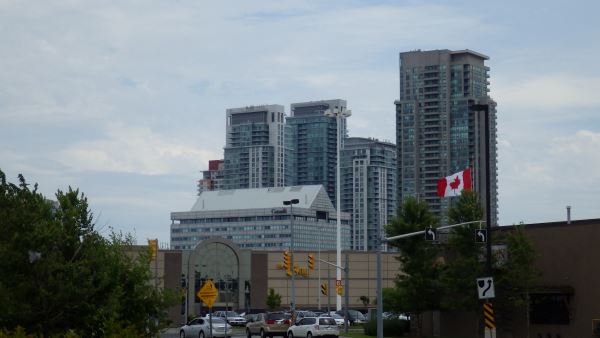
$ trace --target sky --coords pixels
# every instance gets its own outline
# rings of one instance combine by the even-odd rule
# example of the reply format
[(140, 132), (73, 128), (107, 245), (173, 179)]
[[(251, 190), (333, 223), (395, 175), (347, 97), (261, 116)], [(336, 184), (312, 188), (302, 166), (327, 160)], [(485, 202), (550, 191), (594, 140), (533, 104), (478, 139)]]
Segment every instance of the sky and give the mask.
[(106, 235), (114, 230), (133, 234), (141, 245), (149, 238), (158, 238), (161, 243), (169, 243), (170, 212), (190, 210), (196, 199), (196, 184), (209, 160), (222, 158), (225, 141), (225, 109), (260, 104), (283, 104), (289, 114), (289, 103), (338, 98), (346, 100), (353, 114), (348, 121), (349, 135), (395, 141), (395, 100), (399, 98), (399, 52), (421, 49), (470, 49), (489, 56), (491, 97), (497, 102), (499, 215), (501, 225), (565, 220), (567, 204), (572, 206), (572, 219), (600, 218), (600, 23), (600, 1), (364, 1), (342, 0), (318, 1), (290, 0), (257, 1), (145, 0), (94, 1), (72, 0), (36, 1), (0, 0), (0, 168), (13, 183), (21, 172), (30, 183), (39, 183), (39, 191), (51, 199), (58, 189), (79, 188), (88, 198), (97, 229)]

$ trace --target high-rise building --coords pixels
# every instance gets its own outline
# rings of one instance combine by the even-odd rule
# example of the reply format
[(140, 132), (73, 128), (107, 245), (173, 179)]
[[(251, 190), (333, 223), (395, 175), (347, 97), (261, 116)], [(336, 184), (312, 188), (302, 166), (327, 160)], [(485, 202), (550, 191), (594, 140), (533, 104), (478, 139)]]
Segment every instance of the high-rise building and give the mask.
[(351, 215), (351, 245), (353, 250), (363, 251), (376, 250), (378, 246), (378, 241), (385, 233), (384, 227), (391, 219), (395, 215), (397, 187), (396, 180), (396, 146), (391, 143), (369, 138), (351, 137), (345, 140), (344, 148), (341, 155), (342, 198), (341, 203), (341, 210)]
[(236, 189), (270, 187), (279, 187), (285, 185), (284, 170), (285, 161), (284, 156), (284, 107), (280, 105), (261, 105), (227, 109), (226, 114), (227, 137), (224, 152), (224, 189)]
[(492, 225), (496, 225), (498, 220), (497, 187), (496, 116), (496, 104), (489, 96), (489, 68), (485, 64), (488, 56), (469, 50), (442, 50), (422, 51), (400, 52), (400, 98), (396, 103), (396, 126), (398, 169), (398, 202), (409, 196), (414, 196), (427, 202), (433, 211), (441, 217), (442, 224), (447, 223), (446, 215), (452, 199), (437, 197), (436, 191), (438, 179), (460, 171), (468, 167), (472, 169), (473, 185), (484, 201), (485, 184), (484, 141), (484, 122), (480, 114), (470, 110), (472, 105), (488, 105), (490, 117), (490, 157), (491, 215)]
[[(291, 116), (287, 118), (287, 124), (290, 132), (289, 141), (293, 166), (290, 167), (292, 181), (288, 185), (310, 185), (319, 184), (323, 185), (331, 200), (336, 204), (337, 129), (336, 117), (325, 116), (328, 110), (346, 110), (346, 100), (335, 99), (329, 100), (315, 101), (291, 104)], [(340, 147), (343, 145), (343, 141), (347, 135), (345, 118), (340, 120), (342, 140)]]
[(224, 160), (210, 160), (208, 170), (203, 171), (203, 178), (198, 181), (198, 196), (204, 191), (221, 190), (224, 182)]

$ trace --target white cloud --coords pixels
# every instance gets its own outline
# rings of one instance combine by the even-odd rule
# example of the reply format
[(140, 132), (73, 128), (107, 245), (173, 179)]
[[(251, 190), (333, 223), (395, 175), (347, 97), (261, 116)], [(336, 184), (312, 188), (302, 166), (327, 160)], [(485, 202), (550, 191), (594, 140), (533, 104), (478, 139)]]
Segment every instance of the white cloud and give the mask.
[(517, 223), (521, 220), (534, 222), (564, 219), (564, 206), (572, 205), (575, 211), (574, 216), (578, 218), (599, 218), (598, 209), (600, 202), (600, 161), (599, 151), (600, 147), (600, 131), (580, 130), (573, 134), (548, 140), (541, 148), (500, 147), (500, 175), (499, 180), (501, 220), (503, 224)]
[(147, 175), (176, 174), (195, 172), (200, 168), (205, 167), (209, 160), (222, 157), (221, 155), (202, 149), (171, 137), (165, 137), (145, 127), (125, 127), (119, 124), (108, 127), (106, 139), (79, 142), (58, 153), (57, 160), (66, 166), (79, 171), (101, 171), (139, 173)]
[(510, 82), (505, 80), (495, 82), (495, 99), (508, 109), (515, 109), (524, 110), (531, 109), (547, 113), (567, 109), (573, 112), (580, 108), (595, 107), (600, 108), (600, 77), (586, 77), (575, 74), (562, 73), (558, 74), (545, 74), (524, 80), (518, 77), (513, 77)]

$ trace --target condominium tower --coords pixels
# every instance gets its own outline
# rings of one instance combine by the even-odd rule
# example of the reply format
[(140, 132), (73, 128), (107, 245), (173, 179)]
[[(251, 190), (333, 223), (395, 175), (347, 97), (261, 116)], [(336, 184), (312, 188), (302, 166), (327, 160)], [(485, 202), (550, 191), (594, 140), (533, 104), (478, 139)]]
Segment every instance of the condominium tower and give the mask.
[[(287, 124), (289, 128), (290, 161), (293, 165), (289, 166), (291, 180), (290, 185), (307, 185), (322, 184), (335, 206), (336, 201), (337, 129), (336, 118), (325, 115), (327, 111), (340, 110), (346, 110), (346, 101), (338, 99), (330, 100), (315, 101), (291, 104), (291, 116), (287, 118)], [(345, 118), (340, 122), (342, 139), (340, 146), (341, 148), (347, 135)]]
[(224, 189), (236, 189), (284, 186), (284, 107), (280, 105), (261, 105), (227, 109), (226, 114), (226, 125), (227, 129), (226, 144), (224, 151)]
[(396, 195), (397, 191), (396, 178), (396, 148), (394, 144), (369, 138), (351, 137), (345, 140), (344, 149), (341, 156), (342, 195), (341, 210), (351, 215), (351, 245), (353, 250), (362, 251), (378, 250), (378, 240), (385, 235), (384, 226), (390, 221), (395, 214), (396, 208)]
[(498, 212), (497, 197), (496, 104), (489, 96), (489, 68), (485, 64), (488, 56), (469, 50), (442, 50), (418, 51), (400, 53), (400, 98), (396, 103), (396, 126), (398, 170), (398, 202), (401, 203), (407, 196), (414, 196), (421, 200), (425, 200), (436, 214), (441, 217), (442, 225), (447, 223), (447, 211), (454, 198), (438, 198), (436, 192), (438, 179), (460, 171), (468, 167), (473, 171), (473, 186), (482, 196), (485, 191), (484, 134), (484, 123), (481, 115), (470, 108), (474, 105), (485, 105), (489, 107), (490, 121), (490, 171), (491, 215), (492, 225), (496, 225)]

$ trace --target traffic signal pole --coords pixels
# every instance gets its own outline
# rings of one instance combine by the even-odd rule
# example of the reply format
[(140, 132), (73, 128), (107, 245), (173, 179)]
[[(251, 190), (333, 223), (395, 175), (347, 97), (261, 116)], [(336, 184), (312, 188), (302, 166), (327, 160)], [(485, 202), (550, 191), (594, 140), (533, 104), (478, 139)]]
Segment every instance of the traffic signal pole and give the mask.
[[(425, 234), (426, 229), (420, 231), (403, 234), (386, 238), (384, 237), (380, 239), (377, 252), (377, 338), (383, 338), (383, 317), (382, 315), (383, 311), (382, 280), (382, 264), (381, 259), (382, 245), (387, 242), (391, 241)], [(436, 228), (439, 230), (447, 229), (470, 224), (484, 222), (480, 220), (476, 221), (465, 222)]]

